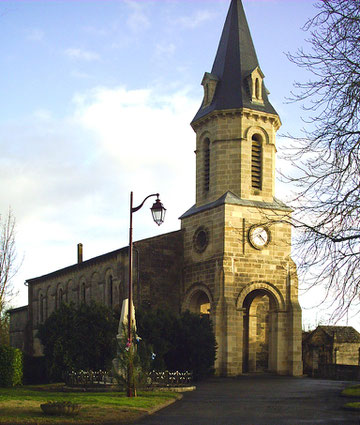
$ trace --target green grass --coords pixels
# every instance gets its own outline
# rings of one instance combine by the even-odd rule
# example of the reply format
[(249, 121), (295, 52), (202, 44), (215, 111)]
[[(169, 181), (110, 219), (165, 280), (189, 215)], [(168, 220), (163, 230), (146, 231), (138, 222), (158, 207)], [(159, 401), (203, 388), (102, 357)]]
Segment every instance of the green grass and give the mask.
[[(360, 385), (353, 385), (355, 386), (350, 386), (346, 388), (342, 391), (341, 395), (347, 397), (360, 397)], [(353, 401), (355, 402), (350, 402), (345, 404), (343, 407), (348, 410), (351, 410), (360, 411), (360, 401)]]
[(353, 397), (360, 397), (360, 385), (354, 385), (356, 386), (351, 386), (344, 389), (341, 394), (344, 396)]
[(351, 410), (360, 411), (360, 402), (352, 402), (350, 403), (346, 403), (344, 406), (345, 409)]
[(129, 398), (122, 392), (67, 392), (57, 391), (50, 387), (44, 387), (40, 390), (30, 386), (6, 389), (0, 387), (0, 425), (31, 425), (64, 424), (64, 417), (52, 417), (44, 415), (40, 408), (40, 404), (52, 401), (69, 401), (80, 404), (82, 407), (80, 415), (72, 418), (66, 418), (66, 424), (102, 424), (127, 423), (131, 422), (152, 409), (165, 404), (178, 398), (177, 394), (169, 392), (139, 392), (138, 397), (134, 398)]

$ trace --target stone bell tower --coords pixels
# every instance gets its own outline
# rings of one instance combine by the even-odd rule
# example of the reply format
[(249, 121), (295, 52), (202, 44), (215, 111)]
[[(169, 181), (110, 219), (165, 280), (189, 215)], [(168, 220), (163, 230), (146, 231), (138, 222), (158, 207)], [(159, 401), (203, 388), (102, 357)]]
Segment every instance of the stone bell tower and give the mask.
[(216, 374), (231, 376), (247, 372), (267, 370), (281, 374), (302, 375), (301, 346), (301, 311), (298, 301), (296, 268), (291, 258), (291, 227), (289, 223), (291, 209), (274, 197), (275, 177), (275, 135), (281, 124), (279, 116), (269, 101), (264, 79), (253, 44), (241, 0), (232, 0), (211, 72), (206, 72), (203, 78), (204, 96), (201, 106), (191, 124), (196, 134), (196, 204), (181, 216), (184, 233), (184, 291), (182, 308), (209, 315), (214, 325), (218, 347), (216, 365)]

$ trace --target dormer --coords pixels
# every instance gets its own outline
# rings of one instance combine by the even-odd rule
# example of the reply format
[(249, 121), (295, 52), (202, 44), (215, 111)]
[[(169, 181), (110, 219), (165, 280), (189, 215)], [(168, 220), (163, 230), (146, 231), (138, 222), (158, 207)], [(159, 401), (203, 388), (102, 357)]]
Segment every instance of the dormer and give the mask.
[(204, 97), (202, 106), (203, 108), (208, 106), (211, 104), (214, 97), (215, 92), (217, 84), (219, 80), (217, 76), (213, 74), (206, 72), (205, 73), (201, 83), (204, 89)]
[(263, 95), (262, 96), (263, 90), (263, 83), (264, 75), (261, 70), (259, 66), (257, 66), (249, 75), (247, 78), (251, 99), (251, 102), (259, 104), (264, 104)]
[(243, 108), (277, 116), (278, 114), (269, 101), (268, 94), (263, 81), (264, 77), (259, 64), (241, 0), (232, 0), (221, 37), (215, 59), (210, 73), (205, 73), (202, 82), (204, 89), (204, 97), (201, 105), (191, 123), (193, 128), (202, 122), (201, 118), (211, 114), (215, 111), (232, 111)]

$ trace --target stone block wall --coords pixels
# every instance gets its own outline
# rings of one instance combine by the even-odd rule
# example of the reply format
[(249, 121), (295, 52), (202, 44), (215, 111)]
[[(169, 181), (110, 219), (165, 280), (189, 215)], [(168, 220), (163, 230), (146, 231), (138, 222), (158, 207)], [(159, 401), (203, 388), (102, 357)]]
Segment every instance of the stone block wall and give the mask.
[[(333, 350), (336, 351), (336, 364), (349, 365), (353, 365), (358, 366), (360, 363), (360, 343), (334, 343)], [(335, 356), (333, 353), (333, 358)], [(333, 360), (335, 363), (335, 358)]]
[[(214, 201), (228, 191), (232, 192), (240, 198), (272, 202), (275, 190), (275, 134), (280, 125), (280, 121), (277, 116), (244, 109), (242, 110), (230, 110), (213, 113), (194, 123), (193, 127), (197, 134), (196, 149), (196, 205), (200, 206)], [(251, 188), (251, 155), (252, 137), (255, 133), (260, 137), (262, 144), (262, 186), (261, 190)], [(210, 182), (209, 191), (204, 190), (205, 166), (205, 143), (206, 139), (210, 140)]]
[(183, 290), (183, 233), (178, 231), (140, 241), (134, 244), (135, 259), (134, 266), (134, 299), (135, 307), (144, 304), (149, 306), (153, 309), (160, 308), (168, 308), (177, 313), (180, 313), (180, 301)]
[[(93, 300), (107, 305), (120, 313), (122, 302), (128, 295), (128, 247), (125, 247), (37, 278), (27, 280), (29, 303), (28, 307), (20, 311), (13, 310), (11, 317), (11, 339), (14, 346), (20, 346), (30, 355), (41, 356), (43, 352), (41, 344), (37, 337), (38, 328), (62, 302), (78, 304)], [(135, 307), (144, 303), (149, 304), (154, 308), (167, 306), (174, 311), (180, 312), (180, 300), (182, 289), (182, 274), (183, 248), (182, 232), (178, 231), (140, 241), (134, 243), (133, 281), (134, 289), (134, 301)], [(28, 322), (28, 332), (25, 330)]]
[(25, 335), (28, 322), (28, 306), (24, 306), (26, 307), (21, 307), (10, 310), (10, 345), (15, 348), (17, 348), (23, 351), (25, 350)]

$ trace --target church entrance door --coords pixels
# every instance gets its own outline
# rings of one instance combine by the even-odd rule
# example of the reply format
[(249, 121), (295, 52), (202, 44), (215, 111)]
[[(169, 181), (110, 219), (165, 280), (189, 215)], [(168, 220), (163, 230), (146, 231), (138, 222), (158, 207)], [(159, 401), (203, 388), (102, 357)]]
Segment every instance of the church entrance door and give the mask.
[(251, 291), (245, 298), (243, 305), (244, 316), (243, 337), (243, 372), (263, 372), (270, 369), (269, 360), (272, 356), (271, 350), (273, 345), (271, 338), (274, 333), (272, 328), (274, 322), (272, 319), (276, 304), (273, 299), (272, 294), (262, 289)]

